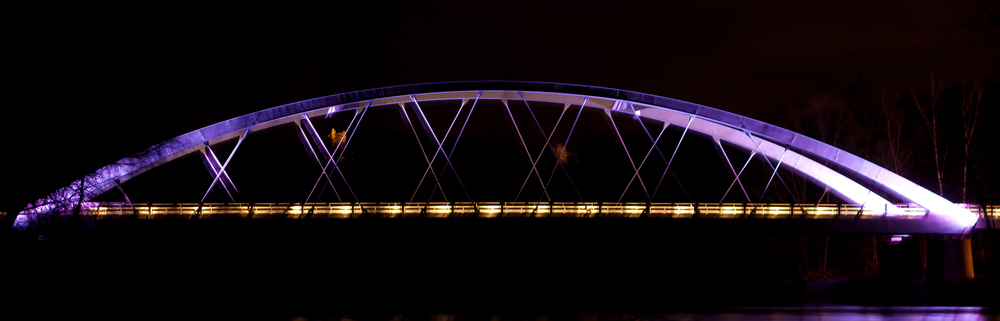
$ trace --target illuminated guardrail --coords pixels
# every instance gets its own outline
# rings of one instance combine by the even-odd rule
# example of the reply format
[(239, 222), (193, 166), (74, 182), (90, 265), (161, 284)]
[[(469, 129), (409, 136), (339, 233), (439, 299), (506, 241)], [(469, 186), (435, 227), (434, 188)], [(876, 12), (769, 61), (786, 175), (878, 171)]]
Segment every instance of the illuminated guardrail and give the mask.
[[(565, 202), (432, 202), (428, 203), (376, 202), (325, 203), (207, 203), (200, 205), (196, 203), (149, 203), (139, 204), (90, 202), (84, 204), (82, 214), (100, 219), (133, 216), (143, 219), (232, 217), (245, 218), (339, 218), (382, 217), (386, 218), (415, 217), (443, 218), (454, 217), (557, 217), (580, 218), (596, 217), (619, 218), (656, 217), (671, 218), (708, 217), (717, 218), (786, 218), (790, 217), (829, 218), (844, 216), (863, 218), (889, 217), (900, 218), (922, 218), (927, 211), (912, 204), (897, 204), (904, 212), (895, 214), (864, 208), (856, 204), (757, 204), (735, 203), (641, 203)], [(974, 213), (994, 217), (1000, 212), (1000, 206), (989, 206), (983, 211), (971, 204), (961, 204)]]

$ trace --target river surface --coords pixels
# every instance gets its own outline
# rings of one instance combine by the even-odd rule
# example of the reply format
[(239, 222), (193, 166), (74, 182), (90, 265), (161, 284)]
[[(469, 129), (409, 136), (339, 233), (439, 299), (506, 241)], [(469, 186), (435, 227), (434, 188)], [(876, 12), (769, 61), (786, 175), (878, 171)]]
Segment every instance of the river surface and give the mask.
[(809, 320), (839, 321), (854, 320), (879, 321), (883, 320), (902, 321), (925, 321), (942, 320), (957, 321), (1000, 320), (1000, 310), (975, 307), (918, 307), (914, 306), (898, 307), (880, 307), (836, 305), (831, 306), (773, 307), (756, 307), (727, 309), (716, 311), (704, 311), (689, 313), (675, 313), (650, 315), (642, 319), (649, 320), (676, 321), (687, 320), (761, 320), (775, 321), (794, 320), (798, 321)]

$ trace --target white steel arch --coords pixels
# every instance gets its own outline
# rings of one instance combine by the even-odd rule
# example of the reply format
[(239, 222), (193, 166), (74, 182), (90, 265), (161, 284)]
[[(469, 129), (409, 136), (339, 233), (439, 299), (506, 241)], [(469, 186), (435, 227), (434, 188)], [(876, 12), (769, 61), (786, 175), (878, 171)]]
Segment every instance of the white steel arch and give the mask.
[[(60, 201), (87, 201), (152, 168), (194, 152), (200, 152), (208, 158), (205, 164), (212, 164), (213, 186), (217, 180), (228, 190), (236, 190), (225, 171), (225, 164), (219, 164), (209, 146), (232, 139), (243, 139), (248, 133), (287, 123), (300, 125), (303, 135), (317, 136), (308, 118), (342, 112), (354, 112), (359, 124), (367, 108), (414, 102), (420, 112), (418, 119), (425, 123), (418, 102), (438, 100), (463, 100), (463, 106), (483, 99), (492, 100), (517, 100), (548, 102), (604, 109), (609, 116), (613, 112), (626, 112), (707, 135), (717, 141), (726, 141), (777, 163), (771, 167), (786, 166), (838, 194), (844, 199), (890, 215), (902, 213), (900, 209), (861, 184), (809, 157), (830, 161), (876, 183), (895, 195), (927, 209), (929, 214), (946, 217), (952, 226), (942, 227), (942, 231), (961, 232), (976, 223), (978, 216), (914, 183), (875, 164), (837, 148), (773, 125), (713, 108), (663, 97), (628, 91), (598, 87), (552, 83), (504, 81), (472, 81), (423, 84), (389, 87), (332, 95), (275, 107), (231, 119), (190, 132), (149, 148), (133, 157), (126, 158), (102, 168), (88, 176), (89, 188), (81, 192), (77, 181), (37, 201), (19, 215), (18, 220), (22, 222), (34, 214), (51, 210)], [(319, 144), (316, 154), (333, 155)], [(441, 141), (437, 139), (433, 157), (441, 150)]]

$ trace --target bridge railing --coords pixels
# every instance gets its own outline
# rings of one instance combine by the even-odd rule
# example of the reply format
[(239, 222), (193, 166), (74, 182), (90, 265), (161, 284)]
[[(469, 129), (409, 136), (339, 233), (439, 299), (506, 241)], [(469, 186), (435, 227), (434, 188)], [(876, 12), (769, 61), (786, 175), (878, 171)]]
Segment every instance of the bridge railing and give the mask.
[[(788, 218), (792, 217), (827, 218), (846, 216), (861, 218), (891, 217), (898, 218), (920, 218), (926, 214), (926, 210), (912, 204), (896, 204), (903, 212), (897, 213), (863, 207), (856, 204), (721, 203), (614, 203), (592, 202), (441, 202), (419, 203), (391, 202), (315, 203), (156, 203), (131, 204), (117, 202), (85, 203), (83, 214), (99, 219), (125, 217), (149, 219), (231, 217), (236, 218), (306, 218), (411, 217), (445, 218), (450, 217), (569, 217), (573, 218), (596, 217), (629, 218), (641, 217), (680, 218), (706, 217), (721, 218)], [(961, 205), (974, 213), (994, 218), (1000, 214), (1000, 206), (995, 205), (984, 208), (968, 204)]]

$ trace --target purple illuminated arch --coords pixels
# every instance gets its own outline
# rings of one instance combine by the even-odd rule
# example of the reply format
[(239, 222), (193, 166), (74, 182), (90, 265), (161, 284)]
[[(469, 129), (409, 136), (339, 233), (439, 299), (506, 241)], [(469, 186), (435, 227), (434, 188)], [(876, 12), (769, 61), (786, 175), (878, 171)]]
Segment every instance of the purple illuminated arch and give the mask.
[[(333, 113), (353, 111), (357, 116), (370, 107), (436, 100), (465, 100), (478, 99), (541, 101), (604, 109), (605, 113), (626, 112), (710, 136), (716, 144), (725, 141), (755, 154), (760, 154), (773, 163), (790, 168), (835, 193), (845, 200), (890, 214), (902, 213), (900, 209), (864, 186), (833, 169), (823, 165), (813, 159), (832, 162), (853, 175), (871, 181), (899, 198), (916, 204), (928, 210), (929, 214), (945, 218), (952, 226), (942, 227), (942, 231), (962, 231), (977, 222), (977, 215), (871, 162), (832, 146), (780, 127), (718, 109), (664, 97), (619, 89), (556, 83), (512, 81), (469, 81), (419, 84), (387, 87), (331, 95), (279, 106), (226, 120), (179, 136), (149, 148), (135, 157), (128, 158), (102, 168), (89, 176), (93, 186), (82, 193), (77, 190), (78, 182), (57, 191), (33, 204), (21, 216), (43, 211), (57, 199), (78, 201), (81, 196), (87, 201), (146, 171), (188, 154), (198, 152), (206, 153), (207, 162), (215, 179), (213, 185), (218, 184), (228, 192), (235, 189), (224, 170), (228, 160), (217, 159), (206, 146), (233, 139), (243, 140), (247, 133), (295, 121), (303, 131), (315, 131), (308, 120), (312, 117)], [(325, 150), (312, 153), (330, 153)]]

